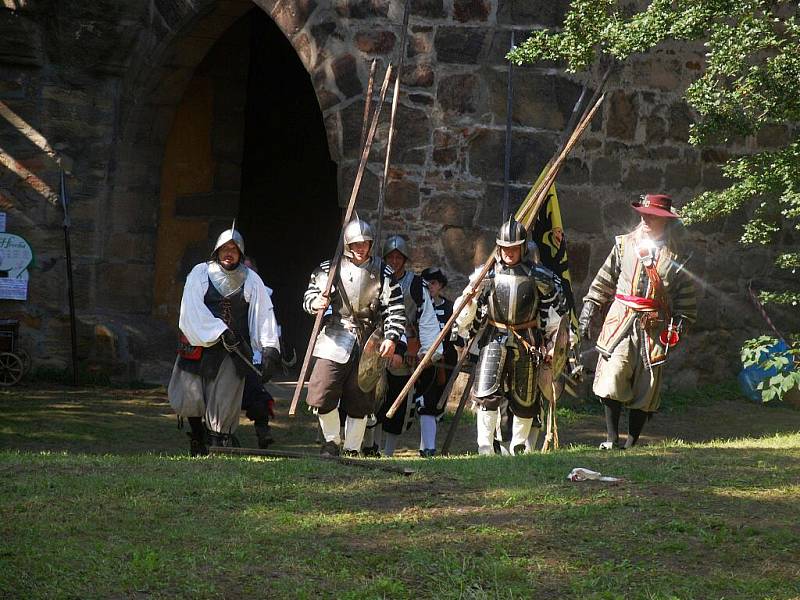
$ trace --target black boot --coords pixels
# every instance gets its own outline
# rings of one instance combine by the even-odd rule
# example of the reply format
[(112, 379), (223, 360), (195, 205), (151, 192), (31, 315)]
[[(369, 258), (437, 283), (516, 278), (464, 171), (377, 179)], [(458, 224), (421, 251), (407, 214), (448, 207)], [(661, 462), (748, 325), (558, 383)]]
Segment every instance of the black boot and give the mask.
[(267, 449), (274, 441), (272, 436), (271, 429), (267, 423), (262, 423), (254, 423), (254, 428), (256, 433), (259, 449)]
[(208, 452), (206, 435), (206, 431), (202, 422), (202, 418), (198, 417), (189, 417), (188, 420), (191, 430), (188, 434), (190, 439), (190, 457), (202, 456), (206, 456)]

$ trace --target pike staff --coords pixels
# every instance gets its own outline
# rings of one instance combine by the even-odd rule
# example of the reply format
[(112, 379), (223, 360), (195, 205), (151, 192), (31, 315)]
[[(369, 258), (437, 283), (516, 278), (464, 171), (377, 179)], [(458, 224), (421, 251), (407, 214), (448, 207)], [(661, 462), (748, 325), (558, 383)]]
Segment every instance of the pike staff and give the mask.
[(400, 87), (400, 80), (404, 63), (406, 42), (410, 9), (410, 0), (406, 0), (404, 10), (401, 41), (400, 46), (400, 55), (396, 72), (394, 86), (392, 103), (384, 165), (383, 176), (379, 190), (375, 236), (375, 243), (376, 247), (380, 247), (386, 190), (388, 182), (388, 178), (392, 146), (394, 135), (396, 114), (397, 110)]
[[(330, 298), (331, 289), (338, 270), (344, 249), (344, 230), (351, 219), (369, 154), (374, 138), (393, 69), (389, 64), (382, 85), (378, 104), (374, 112), (361, 155), (351, 194), (334, 256), (331, 262), (330, 271), (323, 294), (324, 298)], [(297, 406), (304, 384), (313, 350), (320, 330), (325, 310), (318, 310), (312, 331), (289, 411), (290, 417), (295, 415)]]
[[(568, 155), (577, 143), (604, 100), (605, 94), (602, 94), (583, 117), (560, 153), (552, 162), (536, 188), (529, 194), (516, 214), (516, 219), (528, 228), (535, 218), (537, 213), (547, 198), (550, 187), (555, 180)], [(449, 335), (453, 324), (461, 312), (479, 292), (481, 282), (493, 267), (495, 262), (495, 254), (492, 253), (473, 282), (470, 290), (458, 305), (431, 347), (419, 363), (416, 369), (387, 412), (387, 416), (392, 417), (402, 403), (403, 399), (419, 377), (423, 369), (429, 365), (434, 351), (443, 340), (445, 335)]]

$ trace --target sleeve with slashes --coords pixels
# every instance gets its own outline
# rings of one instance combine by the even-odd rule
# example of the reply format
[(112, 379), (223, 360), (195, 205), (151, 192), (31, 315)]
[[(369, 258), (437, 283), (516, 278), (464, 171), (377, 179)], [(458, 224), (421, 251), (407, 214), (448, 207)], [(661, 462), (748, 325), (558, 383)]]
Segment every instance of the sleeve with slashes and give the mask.
[(399, 283), (394, 280), (391, 268), (384, 264), (382, 268), (380, 304), (381, 315), (383, 319), (383, 328), (385, 338), (394, 341), (398, 341), (404, 333), (406, 324), (405, 307), (403, 299), (403, 293)]
[(330, 268), (330, 260), (325, 260), (312, 272), (307, 290), (304, 293), (302, 306), (305, 312), (312, 315), (317, 314), (311, 306), (315, 299), (323, 293), (327, 283), (327, 278)]
[(614, 247), (592, 282), (586, 295), (583, 301), (590, 301), (598, 306), (602, 307), (613, 301), (620, 272), (621, 261), (616, 243)]
[(680, 280), (673, 293), (672, 304), (672, 312), (677, 317), (681, 317), (690, 323), (694, 323), (697, 316), (697, 296), (695, 286), (691, 278), (682, 271)]

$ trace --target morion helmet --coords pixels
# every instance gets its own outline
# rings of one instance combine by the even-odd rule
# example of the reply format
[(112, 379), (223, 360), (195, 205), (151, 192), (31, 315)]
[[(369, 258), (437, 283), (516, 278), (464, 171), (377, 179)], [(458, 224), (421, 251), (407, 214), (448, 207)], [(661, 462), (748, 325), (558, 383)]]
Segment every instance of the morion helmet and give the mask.
[(230, 228), (222, 232), (217, 239), (211, 254), (213, 259), (220, 247), (230, 241), (234, 242), (238, 248), (243, 259), (245, 252), (245, 246), (243, 237), (235, 228), (235, 219)]
[(528, 250), (527, 243), (528, 240), (526, 228), (512, 216), (500, 227), (497, 235), (496, 242), (497, 246), (504, 247), (522, 246), (522, 256), (526, 255)]
[[(355, 217), (345, 226), (343, 237), (345, 248), (344, 254), (349, 257), (352, 257), (347, 248), (348, 244), (367, 241), (374, 243), (374, 236), (372, 228), (367, 222)], [(370, 250), (373, 249), (371, 245)]]
[(396, 249), (405, 259), (409, 259), (409, 250), (407, 242), (399, 235), (393, 235), (388, 238), (384, 244), (383, 248), (382, 257), (385, 258), (390, 253)]

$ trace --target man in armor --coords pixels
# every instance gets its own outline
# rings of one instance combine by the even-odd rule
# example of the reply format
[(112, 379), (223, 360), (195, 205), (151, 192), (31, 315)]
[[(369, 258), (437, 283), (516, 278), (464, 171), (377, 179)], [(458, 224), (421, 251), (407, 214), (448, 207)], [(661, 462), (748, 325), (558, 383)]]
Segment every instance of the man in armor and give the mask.
[[(404, 341), (406, 346), (404, 360), (388, 364), (387, 375), (386, 396), (377, 417), (382, 429), (384, 456), (393, 456), (399, 436), (410, 419), (411, 406), (406, 397), (392, 418), (387, 417), (386, 413), (396, 397), (408, 381), (419, 360), (431, 346), (440, 332), (439, 325), (426, 283), (420, 276), (406, 269), (410, 252), (407, 242), (400, 235), (393, 235), (388, 238), (383, 247), (383, 258), (394, 273), (394, 278), (402, 290), (405, 315), (405, 328)], [(434, 361), (441, 357), (441, 345), (434, 355)]]
[(190, 428), (190, 452), (192, 456), (207, 454), (207, 441), (212, 445), (230, 445), (239, 421), (245, 378), (252, 367), (253, 352), (261, 352), (263, 364), (262, 380), (267, 382), (280, 363), (278, 333), (272, 304), (261, 278), (242, 263), (244, 239), (233, 226), (218, 237), (209, 261), (196, 265), (187, 276), (181, 303), (179, 325), (182, 334), (181, 345), (168, 388), (170, 404), (179, 416), (187, 418)]
[(629, 432), (623, 447), (629, 448), (636, 444), (645, 424), (659, 407), (663, 365), (671, 347), (677, 343), (681, 330), (696, 319), (696, 296), (693, 282), (683, 267), (686, 261), (677, 238), (678, 216), (668, 195), (647, 195), (630, 205), (641, 215), (640, 225), (630, 233), (616, 237), (614, 246), (589, 288), (579, 320), (582, 339), (592, 340), (596, 331), (595, 320), (608, 308), (596, 345), (600, 355), (592, 389), (604, 405), (608, 440), (599, 446), (604, 449), (619, 448), (619, 422), (622, 406), (629, 408)]
[[(462, 337), (474, 336), (488, 319), (486, 332), (480, 342), (481, 346), (472, 393), (473, 400), (479, 408), (477, 422), (477, 439), (479, 454), (492, 454), (500, 407), (504, 399), (508, 401), (508, 408), (513, 417), (511, 454), (523, 453), (532, 427), (541, 428), (541, 402), (538, 390), (538, 373), (541, 363), (549, 359), (545, 332), (553, 329), (567, 309), (560, 281), (553, 272), (528, 260), (527, 230), (512, 217), (500, 227), (498, 234), (495, 266), (482, 283), (481, 291), (461, 312), (456, 321)], [(470, 283), (464, 295), (472, 288)]]
[(384, 334), (378, 350), (380, 357), (390, 358), (405, 329), (405, 317), (401, 287), (393, 281), (391, 269), (378, 257), (371, 256), (373, 237), (372, 228), (364, 221), (356, 218), (347, 224), (344, 231), (345, 251), (337, 271), (330, 299), (323, 295), (330, 270), (330, 261), (324, 261), (312, 274), (303, 301), (303, 309), (311, 315), (321, 310), (326, 312), (323, 326), (315, 342), (313, 356), (317, 358), (310, 378), (306, 403), (317, 412), (324, 440), (321, 453), (330, 456), (339, 456), (340, 434), (339, 414), (336, 410), (340, 403), (346, 414), (345, 434), (342, 452), (349, 457), (358, 455), (364, 436), (368, 415), (375, 411), (374, 391), (365, 391), (359, 384), (359, 359), (372, 332)]

